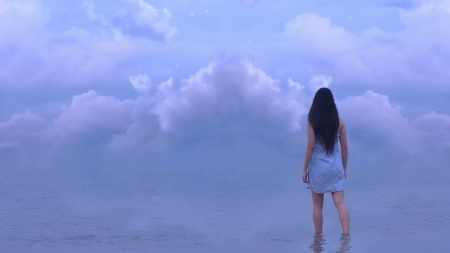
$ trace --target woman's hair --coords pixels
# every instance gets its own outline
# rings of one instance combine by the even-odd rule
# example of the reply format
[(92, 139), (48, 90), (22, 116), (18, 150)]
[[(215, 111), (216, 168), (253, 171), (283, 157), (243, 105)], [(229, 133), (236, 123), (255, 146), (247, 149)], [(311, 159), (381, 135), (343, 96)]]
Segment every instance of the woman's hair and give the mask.
[(327, 155), (332, 154), (334, 150), (338, 132), (339, 124), (339, 116), (337, 108), (334, 99), (333, 95), (330, 89), (326, 88), (320, 88), (316, 93), (311, 107), (308, 116), (308, 120), (312, 127), (314, 131), (315, 135), (317, 141), (325, 146)]

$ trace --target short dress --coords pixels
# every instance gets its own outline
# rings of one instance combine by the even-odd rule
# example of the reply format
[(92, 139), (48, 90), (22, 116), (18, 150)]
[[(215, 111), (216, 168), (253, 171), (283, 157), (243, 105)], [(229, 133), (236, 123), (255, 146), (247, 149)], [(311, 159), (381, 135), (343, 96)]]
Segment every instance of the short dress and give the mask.
[(333, 154), (327, 155), (325, 146), (316, 140), (314, 151), (311, 161), (308, 168), (308, 178), (309, 182), (307, 188), (310, 189), (316, 193), (321, 194), (331, 192), (339, 192), (345, 190), (345, 180), (344, 171), (341, 154), (340, 147), (339, 134), (335, 143)]

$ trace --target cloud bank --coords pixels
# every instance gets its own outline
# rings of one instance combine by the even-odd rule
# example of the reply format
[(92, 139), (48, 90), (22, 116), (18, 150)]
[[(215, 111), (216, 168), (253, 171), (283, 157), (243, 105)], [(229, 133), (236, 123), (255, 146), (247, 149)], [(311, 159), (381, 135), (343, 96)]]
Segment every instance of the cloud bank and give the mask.
[[(61, 109), (60, 115), (50, 121), (30, 112), (14, 115), (9, 120), (0, 123), (0, 153), (17, 153), (22, 157), (32, 158), (27, 154), (36, 154), (34, 159), (47, 158), (47, 165), (60, 158), (75, 154), (81, 157), (70, 157), (71, 163), (87, 154), (95, 154), (99, 160), (119, 154), (141, 155), (162, 152), (171, 152), (180, 148), (206, 145), (206, 149), (217, 148), (233, 150), (244, 141), (254, 142), (258, 146), (276, 147), (281, 152), (287, 154), (292, 152), (302, 157), (305, 139), (306, 116), (315, 91), (322, 86), (331, 86), (331, 77), (313, 75), (309, 84), (302, 85), (290, 79), (285, 81), (275, 80), (244, 57), (219, 57), (207, 66), (199, 70), (189, 78), (178, 80), (171, 79), (158, 85), (152, 83), (147, 75), (141, 74), (130, 77), (130, 83), (139, 95), (136, 100), (120, 100), (114, 97), (100, 95), (93, 91), (74, 96), (70, 105)], [(349, 97), (337, 102), (340, 113), (347, 123), (352, 150), (356, 153), (370, 153), (380, 155), (391, 152), (400, 153), (409, 157), (422, 157), (431, 152), (448, 154), (450, 146), (450, 116), (431, 112), (411, 121), (401, 114), (401, 107), (392, 105), (387, 96), (368, 91), (364, 95)]]
[(450, 38), (449, 33), (445, 32), (445, 25), (450, 22), (450, 10), (448, 1), (426, 1), (418, 4), (416, 8), (399, 9), (399, 17), (403, 28), (399, 31), (385, 31), (378, 27), (365, 28), (360, 32), (355, 32), (333, 23), (331, 19), (314, 13), (302, 13), (286, 23), (283, 32), (276, 36), (272, 42), (265, 42), (257, 45), (255, 51), (268, 50), (267, 57), (279, 66), (275, 66), (280, 73), (293, 75), (296, 71), (298, 76), (316, 73), (325, 73), (333, 77), (335, 85), (345, 88), (357, 88), (372, 89), (377, 88), (393, 91), (409, 88), (413, 91), (417, 90), (426, 91), (448, 90), (450, 60), (449, 53)]

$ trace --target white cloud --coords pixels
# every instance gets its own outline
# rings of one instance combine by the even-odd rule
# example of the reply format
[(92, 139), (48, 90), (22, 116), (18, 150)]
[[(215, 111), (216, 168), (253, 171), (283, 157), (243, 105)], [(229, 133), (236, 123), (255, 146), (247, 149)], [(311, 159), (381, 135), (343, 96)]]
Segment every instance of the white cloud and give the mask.
[(330, 19), (324, 18), (314, 13), (305, 13), (295, 17), (294, 19), (287, 22), (282, 37), (286, 39), (295, 39), (301, 41), (306, 44), (301, 45), (298, 49), (304, 51), (313, 49), (314, 53), (329, 54), (335, 52), (345, 52), (351, 50), (357, 40), (356, 36), (344, 29), (344, 28), (332, 25)]
[[(191, 142), (215, 141), (220, 142), (232, 142), (237, 139), (244, 138), (255, 138), (262, 141), (273, 140), (280, 140), (283, 135), (298, 131), (302, 128), (302, 118), (305, 114), (307, 100), (303, 89), (297, 84), (291, 80), (286, 83), (273, 79), (261, 70), (254, 67), (250, 61), (241, 57), (228, 58), (230, 59), (218, 58), (189, 78), (176, 82), (172, 79), (158, 86), (153, 93), (143, 93), (137, 101), (133, 115), (135, 121), (128, 129), (127, 134), (115, 136), (112, 147), (118, 148), (122, 146), (134, 148), (146, 146), (149, 142), (153, 142), (151, 149), (157, 150), (167, 148), (168, 142), (161, 134), (169, 136), (173, 135), (180, 140)], [(135, 87), (136, 79), (130, 80)]]
[[(123, 8), (115, 20), (86, 0), (83, 6), (91, 28), (77, 26), (64, 30), (52, 30), (52, 10), (33, 0), (21, 1), (0, 0), (0, 56), (0, 69), (1, 91), (13, 90), (19, 93), (38, 87), (48, 86), (67, 91), (65, 87), (84, 87), (88, 90), (100, 86), (105, 89), (116, 89), (128, 80), (138, 93), (137, 101), (122, 101), (114, 97), (100, 95), (92, 91), (74, 97), (70, 105), (61, 109), (61, 114), (52, 121), (45, 120), (43, 116), (29, 112), (14, 115), (8, 120), (0, 123), (0, 152), (36, 152), (84, 147), (87, 153), (111, 151), (144, 153), (171, 149), (205, 142), (225, 146), (231, 143), (255, 142), (264, 145), (288, 145), (300, 147), (305, 140), (303, 130), (313, 93), (320, 87), (340, 88), (353, 85), (360, 90), (375, 89), (381, 85), (393, 89), (408, 87), (416, 91), (435, 89), (442, 93), (448, 90), (450, 59), (450, 34), (446, 32), (450, 19), (449, 1), (417, 1), (413, 8), (406, 7), (399, 11), (401, 20), (406, 28), (397, 32), (388, 32), (373, 26), (357, 34), (335, 24), (331, 20), (312, 13), (302, 14), (287, 22), (284, 30), (273, 43), (254, 40), (255, 56), (274, 59), (281, 54), (293, 58), (295, 63), (283, 58), (280, 64), (291, 64), (289, 75), (299, 72), (306, 73), (300, 78), (279, 80), (271, 76), (273, 70), (263, 71), (244, 58), (216, 59), (187, 79), (171, 78), (162, 84), (151, 74), (159, 71), (158, 67), (166, 69), (169, 77), (174, 70), (166, 66), (172, 57), (181, 65), (193, 65), (190, 60), (199, 58), (215, 50), (214, 45), (205, 50), (207, 44), (164, 44), (159, 42), (169, 41), (178, 30), (172, 25), (172, 12), (163, 8), (158, 9), (143, 0), (129, 0), (122, 3)], [(338, 103), (341, 114), (347, 122), (351, 144), (379, 155), (385, 150), (399, 150), (409, 155), (436, 153), (442, 158), (449, 152), (449, 115), (432, 113), (408, 120), (400, 107), (393, 105), (388, 96), (369, 91), (360, 96), (348, 97)], [(407, 5), (407, 1), (388, 1), (392, 4)], [(252, 5), (260, 1), (242, 1)], [(302, 62), (300, 69), (296, 62)]]
[(311, 78), (309, 86), (311, 91), (315, 93), (318, 89), (325, 87), (327, 87), (328, 88), (331, 83), (333, 78), (329, 76), (321, 75), (313, 75)]
[(0, 163), (5, 170), (12, 170), (18, 166), (25, 168), (37, 168), (42, 161), (45, 160), (42, 155), (46, 153), (46, 146), (39, 134), (50, 127), (50, 125), (43, 117), (29, 112), (24, 112), (26, 113), (13, 115), (8, 121), (0, 122)]
[(392, 105), (389, 101), (388, 96), (378, 94), (372, 91), (368, 91), (362, 96), (348, 97), (337, 103), (340, 109), (340, 113), (346, 122), (349, 135), (353, 141), (377, 151), (390, 150), (397, 150), (415, 155), (423, 151), (420, 146), (420, 142), (423, 137), (423, 133), (418, 129), (414, 128), (407, 118), (401, 114), (401, 107)]
[(118, 28), (121, 33), (134, 36), (143, 37), (162, 42), (170, 40), (179, 30), (170, 24), (172, 16), (171, 12), (165, 8), (159, 9), (154, 7), (150, 4), (143, 0), (122, 0), (117, 15), (110, 21), (105, 16), (96, 13), (94, 2), (92, 1), (85, 0), (81, 6), (87, 18), (91, 21), (99, 24), (108, 29), (114, 30)]
[(46, 140), (56, 145), (67, 144), (71, 145), (77, 143), (88, 144), (92, 146), (103, 145), (111, 140), (113, 134), (124, 132), (131, 122), (131, 113), (133, 101), (120, 101), (113, 97), (99, 96), (95, 91), (90, 91), (81, 95), (74, 96), (72, 102), (69, 107), (62, 107), (60, 116), (52, 121), (52, 127), (46, 130), (43, 134)]
[[(287, 58), (283, 59), (282, 64), (290, 63), (320, 73), (326, 73), (333, 76), (333, 83), (338, 87), (366, 87), (372, 89), (376, 87), (388, 87), (392, 89), (411, 87), (428, 90), (449, 89), (447, 83), (450, 78), (450, 47), (450, 33), (445, 32), (446, 26), (450, 21), (450, 6), (448, 1), (426, 1), (416, 8), (400, 10), (400, 16), (405, 28), (398, 32), (388, 32), (375, 27), (366, 29), (360, 33), (354, 33), (332, 23), (330, 19), (322, 17), (313, 13), (304, 13), (286, 23), (284, 31), (280, 35), (275, 44), (263, 43), (259, 49), (275, 53), (269, 57), (274, 58), (278, 57), (280, 51), (284, 52)], [(289, 69), (295, 69), (290, 65)]]
[(96, 13), (95, 12), (95, 7), (93, 2), (85, 0), (84, 2), (83, 0), (82, 7), (83, 9), (85, 14), (88, 18), (89, 19), (93, 21), (97, 19), (98, 17)]
[[(214, 61), (208, 66), (189, 78), (181, 81), (178, 88), (171, 85), (172, 89), (161, 89), (157, 95), (160, 102), (154, 110), (160, 120), (162, 129), (169, 132), (184, 132), (195, 129), (200, 132), (228, 128), (244, 134), (252, 135), (264, 129), (281, 133), (301, 130), (301, 118), (306, 111), (305, 106), (306, 101), (301, 101), (303, 94), (297, 89), (286, 89), (279, 80), (273, 79), (261, 70), (256, 68), (247, 60), (238, 57), (230, 59), (219, 59)], [(247, 124), (254, 129), (239, 129)]]
[(115, 21), (114, 24), (121, 28), (124, 33), (139, 36), (147, 37), (159, 41), (166, 41), (173, 37), (178, 31), (178, 30), (169, 23), (172, 15), (170, 11), (166, 8), (158, 9), (154, 7), (150, 4), (143, 0), (123, 0), (126, 4)]
[[(232, 58), (218, 58), (189, 78), (178, 81), (172, 79), (148, 90), (150, 79), (147, 75), (139, 75), (130, 79), (131, 85), (136, 86), (138, 91), (142, 91), (136, 101), (120, 101), (114, 97), (102, 96), (93, 91), (75, 96), (68, 107), (62, 107), (61, 114), (50, 123), (36, 114), (28, 113), (15, 115), (8, 121), (0, 123), (1, 143), (16, 143), (20, 145), (33, 143), (49, 147), (78, 146), (89, 146), (106, 147), (120, 152), (131, 151), (149, 151), (165, 150), (183, 143), (215, 142), (219, 145), (245, 139), (267, 142), (287, 143), (293, 141), (286, 136), (301, 133), (306, 121), (306, 117), (314, 93), (305, 91), (328, 85), (332, 78), (322, 75), (314, 75), (306, 87), (290, 79), (285, 82), (274, 79), (243, 57)], [(383, 145), (412, 155), (425, 151), (422, 146), (434, 146), (428, 139), (433, 138), (437, 145), (443, 147), (450, 141), (450, 135), (446, 127), (450, 121), (449, 116), (433, 113), (420, 117), (412, 122), (401, 113), (401, 107), (391, 105), (388, 97), (368, 90), (363, 96), (348, 97), (337, 102), (341, 115), (347, 123), (350, 139), (358, 145), (374, 150), (380, 150)]]
[(438, 155), (438, 157), (449, 157), (450, 153), (450, 115), (439, 114), (433, 111), (433, 112), (424, 115), (417, 118), (414, 122), (415, 127), (421, 130), (425, 133), (423, 142), (424, 148), (436, 153), (433, 155)]
[[(14, 1), (2, 0), (0, 3), (0, 34), (2, 38), (0, 41), (0, 52), (6, 49), (14, 50), (16, 47), (20, 47), (28, 52), (34, 50), (41, 45), (42, 42), (45, 38), (44, 27), (50, 19), (50, 11), (38, 3), (38, 1)], [(28, 42), (33, 41), (33, 44)]]
[(38, 115), (28, 112), (23, 113), (25, 114), (17, 114), (12, 116), (8, 121), (4, 122), (0, 122), (0, 142), (6, 143), (15, 142), (19, 145), (26, 144), (38, 141), (37, 133), (49, 127), (50, 125), (44, 118)]
[[(28, 161), (44, 159), (46, 164), (54, 159), (64, 162), (89, 157), (88, 161), (94, 161), (112, 152), (117, 155), (135, 153), (146, 154), (157, 151), (165, 151), (207, 143), (206, 147), (226, 147), (230, 151), (243, 143), (253, 143), (248, 147), (265, 146), (276, 146), (297, 151), (300, 155), (305, 151), (297, 148), (303, 146), (305, 141), (303, 127), (306, 123), (306, 116), (316, 88), (329, 86), (332, 80), (331, 76), (319, 74), (312, 76), (306, 87), (290, 79), (282, 81), (273, 78), (243, 57), (216, 59), (190, 77), (178, 81), (172, 78), (159, 85), (152, 84), (149, 75), (141, 74), (130, 77), (130, 84), (140, 93), (136, 101), (121, 101), (115, 97), (98, 95), (94, 90), (74, 97), (69, 106), (62, 107), (61, 114), (51, 122), (38, 115), (29, 112), (12, 116), (10, 120), (0, 123), (0, 142), (3, 152), (35, 152), (36, 156), (30, 157)], [(392, 104), (388, 96), (368, 91), (364, 95), (345, 98), (337, 103), (341, 115), (347, 124), (350, 143), (360, 155), (372, 154), (375, 158), (390, 154), (401, 154), (405, 157), (425, 156), (431, 152), (439, 153), (441, 160), (447, 152), (450, 141), (450, 116), (436, 113), (428, 114), (411, 121), (403, 115), (400, 107)]]
[(150, 111), (154, 108), (157, 102), (155, 98), (150, 95), (152, 94), (143, 93), (134, 104), (134, 106), (130, 116), (131, 116), (133, 122), (127, 126), (126, 131), (120, 134), (118, 133), (113, 136), (111, 141), (107, 146), (108, 149), (118, 152), (137, 152), (141, 151), (146, 152), (162, 150), (167, 148), (167, 144), (164, 138), (161, 134), (157, 116)]
[(151, 80), (149, 76), (145, 74), (137, 74), (139, 75), (129, 77), (129, 80), (133, 86), (136, 91), (142, 93), (146, 93), (151, 91), (153, 87), (152, 86)]
[(69, 107), (61, 107), (61, 114), (51, 122), (38, 115), (29, 112), (13, 115), (10, 120), (0, 123), (0, 143), (3, 151), (14, 150), (14, 159), (6, 157), (6, 164), (19, 164), (23, 167), (50, 167), (55, 161), (66, 165), (70, 164), (76, 167), (79, 162), (98, 160), (95, 156), (102, 156), (106, 144), (112, 140), (114, 134), (124, 133), (131, 122), (131, 110), (133, 106), (133, 101), (120, 101), (115, 98), (97, 95), (94, 90), (74, 97)]
[[(166, 9), (157, 9), (143, 1), (127, 1), (122, 4), (124, 7), (122, 15), (126, 17), (125, 21), (118, 19), (115, 24), (109, 15), (97, 14), (92, 1), (85, 1), (81, 6), (91, 23), (87, 26), (72, 26), (62, 30), (52, 18), (52, 9), (33, 0), (15, 1), (3, 0), (0, 18), (0, 54), (2, 58), (0, 62), (0, 78), (2, 82), (0, 90), (10, 92), (21, 92), (40, 87), (78, 87), (82, 86), (92, 88), (103, 86), (117, 86), (129, 76), (129, 68), (136, 69), (136, 66), (142, 66), (149, 58), (167, 54), (167, 49), (161, 50), (164, 41), (169, 40), (177, 30), (170, 25), (171, 13)], [(183, 46), (168, 51), (175, 52), (179, 50), (184, 51)], [(156, 73), (158, 68), (153, 67)]]

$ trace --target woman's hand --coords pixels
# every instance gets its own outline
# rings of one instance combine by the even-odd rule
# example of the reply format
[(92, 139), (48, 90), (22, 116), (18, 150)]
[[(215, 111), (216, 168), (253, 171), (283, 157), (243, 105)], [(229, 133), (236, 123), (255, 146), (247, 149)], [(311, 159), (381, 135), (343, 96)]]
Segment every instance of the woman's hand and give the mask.
[(346, 169), (344, 169), (344, 177), (346, 180)]
[(303, 171), (302, 178), (303, 182), (305, 183), (309, 183), (308, 175), (307, 171)]

